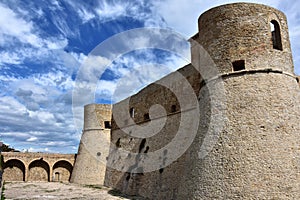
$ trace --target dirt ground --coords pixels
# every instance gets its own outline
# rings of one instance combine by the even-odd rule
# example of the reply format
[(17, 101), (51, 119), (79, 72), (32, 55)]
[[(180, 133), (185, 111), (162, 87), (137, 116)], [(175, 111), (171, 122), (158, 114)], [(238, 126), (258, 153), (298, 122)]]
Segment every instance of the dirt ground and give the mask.
[(62, 200), (71, 199), (76, 200), (74, 199), (81, 200), (115, 200), (124, 199), (122, 200), (131, 199), (140, 199), (136, 198), (130, 197), (132, 198), (122, 196), (119, 192), (103, 186), (84, 186), (73, 184), (68, 183), (48, 182), (6, 182), (4, 186), (5, 188), (4, 193), (7, 200), (11, 199), (16, 200), (46, 200), (51, 199), (58, 200), (56, 199)]

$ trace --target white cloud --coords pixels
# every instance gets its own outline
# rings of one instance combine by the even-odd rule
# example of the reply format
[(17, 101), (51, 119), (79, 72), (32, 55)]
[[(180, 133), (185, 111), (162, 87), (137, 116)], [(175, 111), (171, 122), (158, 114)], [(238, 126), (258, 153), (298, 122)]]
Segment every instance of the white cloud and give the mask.
[(94, 18), (95, 18), (95, 15), (91, 12), (90, 12), (83, 8), (82, 8), (78, 10), (78, 13), (81, 18), (83, 21), (83, 23), (85, 23), (89, 21)]
[(48, 148), (35, 148), (31, 147), (27, 149), (23, 149), (22, 152), (50, 152), (52, 151)]
[(33, 136), (29, 138), (25, 141), (30, 142), (34, 142), (38, 140), (38, 138)]
[[(191, 0), (187, 3), (186, 1), (182, 0), (158, 0), (153, 2), (153, 12), (157, 12), (166, 22), (168, 26), (188, 37), (193, 36), (198, 30), (198, 26), (197, 22), (200, 15), (207, 10), (213, 7), (229, 3), (235, 3), (240, 1), (232, 0), (223, 0), (209, 1)], [(295, 67), (295, 72), (300, 75), (300, 61), (299, 54), (300, 45), (299, 41), (300, 31), (300, 23), (299, 19), (300, 13), (300, 2), (295, 0), (288, 1), (278, 0), (244, 0), (243, 2), (257, 3), (271, 6), (283, 11), (287, 16), (289, 24), (290, 37), (292, 45), (292, 49), (296, 66)]]
[(101, 99), (107, 100), (111, 100), (111, 98), (116, 88), (116, 83), (117, 85), (116, 81), (112, 80), (108, 81), (110, 80), (100, 80), (97, 85), (97, 89), (96, 90), (97, 96), (101, 97)]
[(109, 1), (99, 1), (99, 6), (96, 10), (96, 12), (100, 18), (101, 19), (107, 19), (118, 18), (118, 17), (126, 15), (127, 10), (129, 5), (128, 2), (125, 1), (121, 2), (123, 3), (119, 2), (117, 4), (112, 1), (108, 2)]
[(78, 63), (82, 64), (80, 63), (84, 63), (83, 62), (87, 57), (85, 54), (81, 53), (70, 52), (70, 55), (74, 57), (78, 62)]
[[(13, 10), (1, 3), (0, 4), (0, 42), (0, 46), (5, 47), (0, 54), (0, 64), (21, 64), (24, 60), (29, 58), (32, 59), (34, 58), (37, 59), (45, 57), (45, 55), (49, 55), (47, 51), (55, 49), (62, 49), (68, 45), (68, 40), (62, 36), (45, 38), (41, 37), (41, 30), (39, 30), (38, 25), (34, 23), (29, 19), (25, 17), (30, 15), (27, 10), (23, 10), (17, 7)], [(41, 8), (38, 12), (40, 17), (43, 13)]]
[(58, 38), (47, 38), (49, 39), (45, 40), (45, 46), (49, 49), (51, 50), (56, 49), (62, 49), (68, 45), (68, 40), (66, 38), (62, 38), (58, 40)]
[(0, 52), (0, 59), (1, 59), (0, 63), (3, 64), (21, 64), (22, 62), (22, 60), (19, 55), (15, 52), (8, 52), (2, 51), (4, 52)]
[[(159, 1), (154, 1), (154, 8), (158, 14), (162, 16), (168, 25), (170, 27), (184, 35), (190, 37), (194, 35), (198, 30), (198, 23), (197, 25), (198, 18), (202, 13), (211, 8), (223, 4), (239, 2), (235, 0), (219, 0), (211, 1), (195, 0), (191, 0), (187, 3), (186, 1), (182, 0), (167, 0), (163, 1), (157, 0)], [(263, 3), (268, 5), (275, 6), (275, 7), (279, 4), (280, 0), (244, 0), (243, 2)]]
[[(46, 147), (49, 142), (64, 141), (68, 141), (67, 145), (71, 147), (66, 150), (70, 152), (72, 146), (77, 145), (79, 138), (73, 137), (76, 133), (71, 110), (71, 100), (65, 100), (67, 99), (71, 99), (71, 92), (73, 83), (68, 74), (65, 74), (60, 71), (48, 73), (47, 74), (33, 75), (27, 78), (23, 78), (19, 79), (15, 77), (5, 76), (4, 75), (0, 76), (0, 81), (7, 85), (6, 91), (1, 91), (0, 95), (0, 116), (1, 138), (6, 142), (13, 144), (18, 144), (18, 149), (27, 149), (31, 147), (35, 149), (34, 151), (42, 151), (41, 147), (44, 143)], [(48, 151), (59, 151), (64, 152), (63, 148), (66, 148), (66, 143), (57, 143), (58, 146), (53, 147)]]
[(185, 60), (181, 59), (177, 56), (172, 54), (164, 56), (163, 60), (159, 61), (157, 59), (157, 55), (151, 50), (145, 50), (139, 50), (130, 54), (124, 55), (115, 60), (115, 64), (109, 66), (109, 70), (113, 73), (116, 78), (111, 80), (100, 80), (97, 85), (96, 98), (111, 101), (114, 103), (119, 101), (137, 92), (145, 86), (161, 78), (165, 75), (189, 63)]
[(14, 98), (11, 96), (3, 96), (1, 97), (0, 98), (0, 112), (4, 115), (2, 116), (4, 120), (7, 115), (5, 117), (5, 112), (6, 113), (17, 114), (23, 115), (27, 115), (28, 113), (26, 107)]
[(82, 64), (77, 76), (77, 82), (82, 82), (82, 81), (91, 83), (92, 84), (96, 84), (97, 81), (101, 76), (107, 67), (111, 62), (110, 60), (104, 57), (100, 56), (91, 55), (87, 57)]
[(37, 111), (29, 111), (29, 117), (33, 119), (33, 120), (37, 120), (41, 122), (42, 123), (55, 124), (55, 119), (53, 114), (48, 111), (43, 111), (39, 110)]
[(0, 22), (1, 26), (0, 29), (0, 37), (4, 37), (5, 35), (12, 36), (25, 43), (29, 43), (35, 47), (41, 47), (41, 42), (42, 42), (36, 35), (32, 34), (33, 29), (33, 25), (32, 22), (30, 22), (26, 21), (21, 18), (19, 18), (15, 12), (1, 4), (0, 5), (0, 13), (1, 13), (0, 18)]

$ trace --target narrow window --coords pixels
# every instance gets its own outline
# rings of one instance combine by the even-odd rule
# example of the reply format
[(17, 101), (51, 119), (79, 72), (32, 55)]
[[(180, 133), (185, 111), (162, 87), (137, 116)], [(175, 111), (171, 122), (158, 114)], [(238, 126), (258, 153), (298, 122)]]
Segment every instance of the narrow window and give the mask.
[(282, 46), (281, 35), (280, 31), (280, 27), (277, 21), (276, 20), (272, 20), (270, 24), (271, 28), (272, 40), (274, 50), (275, 49), (279, 50), (283, 50)]
[(148, 153), (149, 149), (149, 146), (147, 146), (145, 151), (144, 152), (144, 153)]
[(172, 105), (171, 108), (171, 112), (173, 113), (177, 111), (176, 105)]
[(139, 147), (139, 153), (141, 153), (141, 152), (145, 146), (146, 142), (146, 141), (145, 137), (141, 142), (140, 146)]
[(144, 114), (144, 120), (149, 120), (150, 118), (149, 113), (145, 113), (147, 114)]
[(60, 173), (59, 172), (55, 172), (55, 181), (59, 182), (60, 180)]
[(245, 61), (243, 60), (240, 60), (232, 62), (233, 67), (233, 71), (236, 71), (245, 70)]
[(110, 129), (111, 127), (110, 121), (104, 121), (105, 130), (106, 129)]
[(130, 112), (129, 110), (130, 114), (130, 118), (131, 116), (133, 118), (135, 113), (134, 108), (130, 108)]
[(130, 181), (129, 180), (131, 176), (131, 174), (129, 173), (125, 173), (127, 174), (126, 179), (126, 181)]
[(116, 147), (119, 148), (121, 147), (120, 140), (120, 139), (119, 137), (116, 143)]

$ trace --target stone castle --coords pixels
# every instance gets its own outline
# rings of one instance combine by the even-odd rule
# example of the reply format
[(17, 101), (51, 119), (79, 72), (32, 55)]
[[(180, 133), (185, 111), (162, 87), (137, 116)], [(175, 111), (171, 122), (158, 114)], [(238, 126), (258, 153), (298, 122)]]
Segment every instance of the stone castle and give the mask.
[[(234, 3), (213, 8), (202, 14), (198, 19), (199, 32), (191, 38), (192, 63), (148, 86), (136, 94), (112, 106), (92, 104), (85, 106), (84, 129), (77, 158), (71, 178), (71, 182), (87, 184), (92, 183), (103, 184), (117, 189), (126, 194), (142, 196), (151, 199), (300, 199), (300, 140), (299, 133), (300, 91), (297, 77), (295, 76), (286, 17), (282, 12), (268, 6), (249, 3)], [(188, 139), (184, 137), (192, 133), (198, 119), (185, 117), (195, 110), (200, 113), (193, 141), (183, 153), (173, 159), (174, 155)], [(164, 122), (160, 130), (151, 136), (137, 137), (139, 131), (151, 134), (150, 128), (159, 126)], [(212, 59), (212, 63), (208, 61), (196, 44), (201, 45)], [(199, 106), (193, 104), (193, 96), (184, 83), (187, 79)], [(162, 107), (156, 107), (166, 112), (151, 112), (152, 106), (157, 104)], [(174, 148), (171, 144), (178, 138), (183, 142)], [(210, 136), (212, 143), (202, 147)], [(218, 127), (219, 123), (223, 123), (222, 128)], [(216, 68), (217, 74), (210, 68)], [(109, 124), (112, 114), (111, 129)], [(158, 156), (151, 155), (154, 151)], [(151, 162), (147, 161), (151, 156)], [(222, 91), (218, 91), (222, 87)]]
[(282, 12), (268, 6), (250, 3), (234, 3), (213, 8), (200, 15), (198, 22), (199, 32), (190, 39), (192, 63), (149, 85), (136, 94), (114, 105), (91, 104), (84, 107), (84, 128), (70, 182), (82, 184), (102, 184), (120, 190), (123, 194), (143, 196), (147, 199), (300, 199), (300, 143), (299, 130), (300, 96), (299, 79), (295, 76), (286, 17)]

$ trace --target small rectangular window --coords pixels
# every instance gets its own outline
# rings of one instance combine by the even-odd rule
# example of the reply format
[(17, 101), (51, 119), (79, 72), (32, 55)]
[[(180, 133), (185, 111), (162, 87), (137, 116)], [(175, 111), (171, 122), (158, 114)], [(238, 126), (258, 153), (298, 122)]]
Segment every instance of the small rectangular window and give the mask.
[(245, 70), (245, 61), (243, 60), (240, 60), (232, 62), (233, 67), (233, 71), (238, 71)]
[(110, 129), (111, 127), (110, 121), (104, 121), (105, 130), (106, 129)]
[(171, 111), (172, 113), (177, 111), (176, 105), (172, 105), (171, 107)]

